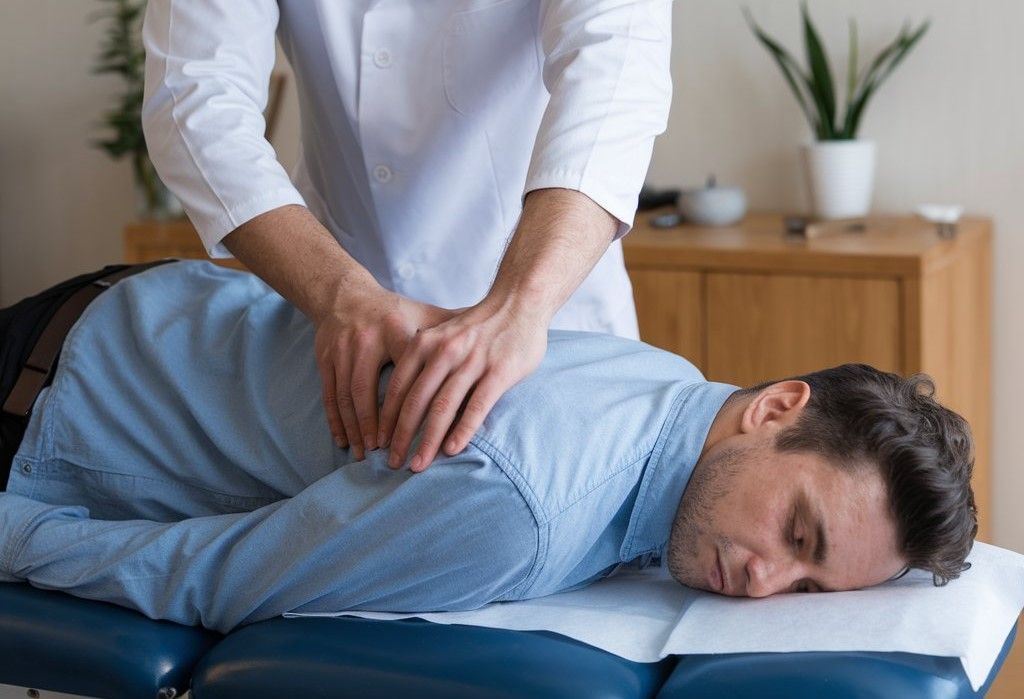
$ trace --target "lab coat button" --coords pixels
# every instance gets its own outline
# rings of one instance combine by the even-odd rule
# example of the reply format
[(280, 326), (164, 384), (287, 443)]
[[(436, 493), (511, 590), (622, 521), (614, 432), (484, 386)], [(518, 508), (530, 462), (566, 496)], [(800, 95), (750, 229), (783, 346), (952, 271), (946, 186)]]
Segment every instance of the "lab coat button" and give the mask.
[(390, 52), (386, 49), (383, 48), (376, 51), (374, 55), (374, 63), (380, 68), (386, 68), (391, 66), (392, 60)]
[(407, 280), (411, 279), (415, 274), (415, 268), (413, 264), (406, 262), (400, 265), (398, 269), (398, 273), (401, 278)]
[(373, 174), (376, 180), (381, 183), (386, 183), (390, 181), (392, 177), (392, 171), (387, 166), (379, 165), (374, 168)]

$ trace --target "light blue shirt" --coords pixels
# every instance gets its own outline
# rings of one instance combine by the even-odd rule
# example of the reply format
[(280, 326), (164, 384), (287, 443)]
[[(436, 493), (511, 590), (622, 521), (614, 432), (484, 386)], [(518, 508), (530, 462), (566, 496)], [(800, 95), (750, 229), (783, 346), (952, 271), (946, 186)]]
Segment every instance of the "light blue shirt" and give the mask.
[(440, 457), (421, 475), (386, 467), (386, 451), (376, 450), (359, 462), (333, 444), (322, 406), (311, 322), (256, 277), (203, 262), (182, 262), (156, 268), (117, 284), (92, 303), (66, 340), (55, 380), (37, 402), (26, 436), (13, 464), (8, 493), (0, 494), (0, 575), (134, 608), (151, 617), (225, 630), (290, 611), (376, 610), (401, 612), (473, 609), (491, 602), (537, 597), (586, 585), (624, 564), (654, 565), (663, 555), (676, 509), (715, 415), (735, 387), (707, 382), (690, 362), (645, 344), (601, 334), (552, 330), (541, 367), (501, 397), (463, 454)]

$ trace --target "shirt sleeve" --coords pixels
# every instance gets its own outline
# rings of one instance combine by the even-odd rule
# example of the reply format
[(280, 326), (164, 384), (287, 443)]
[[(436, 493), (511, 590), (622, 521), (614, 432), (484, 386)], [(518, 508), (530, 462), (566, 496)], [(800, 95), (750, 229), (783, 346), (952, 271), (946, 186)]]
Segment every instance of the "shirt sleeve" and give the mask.
[(471, 449), (445, 463), (436, 463), (424, 473), (396, 472), (386, 466), (383, 455), (333, 471), (296, 494), (250, 511), (195, 517), (172, 522), (92, 519), (88, 508), (80, 505), (52, 505), (7, 492), (0, 495), (0, 580), (26, 580), (43, 589), (58, 589), (83, 598), (107, 601), (139, 611), (149, 617), (225, 631), (287, 612), (335, 612), (352, 609), (393, 612), (470, 610), (512, 595), (528, 582), (538, 557), (538, 529), (531, 512), (508, 479), (479, 452)]
[(265, 137), (264, 109), (268, 100), (269, 79), (275, 60), (275, 32), (280, 14), (275, 0), (207, 0), (201, 1), (149, 0), (143, 27), (143, 41), (146, 52), (145, 87), (142, 120), (149, 155), (164, 184), (180, 199), (211, 257), (231, 257), (220, 240), (241, 224), (262, 213), (287, 204), (305, 204)]
[(616, 239), (631, 229), (639, 193), (649, 165), (655, 137), (665, 130), (671, 101), (670, 51), (671, 0), (542, 0), (540, 26), (543, 54), (543, 79), (551, 97), (539, 128), (524, 192), (550, 187), (574, 189), (586, 194), (619, 221)]

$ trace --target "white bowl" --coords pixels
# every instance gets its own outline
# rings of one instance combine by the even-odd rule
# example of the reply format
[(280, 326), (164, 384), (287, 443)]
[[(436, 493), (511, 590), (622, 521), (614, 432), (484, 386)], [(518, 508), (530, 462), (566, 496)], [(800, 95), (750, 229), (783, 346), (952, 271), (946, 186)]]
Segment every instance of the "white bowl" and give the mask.
[(681, 190), (678, 207), (684, 221), (698, 225), (715, 226), (730, 226), (742, 220), (747, 210), (747, 203), (744, 191), (740, 187), (722, 186), (716, 186), (696, 189)]

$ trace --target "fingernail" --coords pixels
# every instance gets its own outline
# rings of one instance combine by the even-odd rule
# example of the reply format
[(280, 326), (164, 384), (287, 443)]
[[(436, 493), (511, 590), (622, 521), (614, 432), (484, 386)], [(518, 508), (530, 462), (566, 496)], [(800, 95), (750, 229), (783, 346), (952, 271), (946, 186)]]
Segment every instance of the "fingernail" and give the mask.
[(449, 454), (454, 454), (456, 450), (456, 443), (454, 439), (447, 441), (446, 448)]
[(418, 453), (412, 460), (410, 467), (410, 470), (414, 472), (418, 472), (422, 465), (423, 459)]
[(396, 452), (391, 452), (389, 457), (388, 464), (390, 468), (396, 468), (400, 466), (401, 460)]
[(364, 435), (364, 441), (365, 447), (367, 451), (372, 451), (376, 448), (376, 444), (375, 440), (368, 435)]

